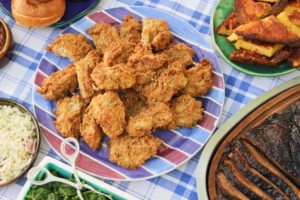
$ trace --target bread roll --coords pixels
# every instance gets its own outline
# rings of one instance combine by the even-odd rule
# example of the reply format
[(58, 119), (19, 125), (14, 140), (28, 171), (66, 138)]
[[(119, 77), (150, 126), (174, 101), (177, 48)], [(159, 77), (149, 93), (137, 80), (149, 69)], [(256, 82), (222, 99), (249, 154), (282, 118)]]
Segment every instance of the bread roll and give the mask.
[(17, 23), (17, 24), (28, 27), (38, 27), (47, 26), (51, 25), (60, 20), (63, 15), (64, 15), (66, 4), (65, 0), (12, 0), (12, 14), (15, 19)]

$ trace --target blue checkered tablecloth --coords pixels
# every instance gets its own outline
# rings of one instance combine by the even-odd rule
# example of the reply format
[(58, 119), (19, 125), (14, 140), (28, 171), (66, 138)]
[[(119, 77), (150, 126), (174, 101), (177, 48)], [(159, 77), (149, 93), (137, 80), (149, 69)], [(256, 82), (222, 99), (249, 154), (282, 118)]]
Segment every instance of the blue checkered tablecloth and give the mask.
[[(19, 101), (32, 110), (32, 88), (35, 72), (45, 47), (60, 31), (59, 29), (48, 28), (38, 29), (27, 29), (16, 25), (14, 20), (0, 12), (0, 17), (4, 19), (9, 25), (12, 30), (13, 38), (13, 46), (7, 57), (0, 62), (0, 97), (8, 98)], [(198, 154), (186, 164), (175, 170), (165, 175), (150, 180), (137, 182), (118, 182), (106, 181), (115, 186), (141, 199), (197, 199), (196, 184), (196, 169), (199, 159), (200, 154)], [(300, 70), (288, 75), (271, 78), (262, 78), (249, 76), (234, 69), (229, 66), (223, 61), (219, 59), (221, 65), (224, 73), (226, 85), (226, 100), (219, 126), (242, 107), (263, 93), (295, 77), (300, 76)], [(134, 5), (156, 7), (170, 12), (186, 20), (197, 29), (209, 43), (211, 40), (209, 27), (210, 17), (218, 0), (151, 0), (145, 1), (123, 0), (103, 0), (96, 9), (102, 9), (121, 6), (128, 6)], [(0, 200), (5, 199), (15, 200), (26, 179), (21, 178), (13, 184), (0, 189)], [(43, 139), (37, 161), (37, 163), (46, 155), (59, 159)]]

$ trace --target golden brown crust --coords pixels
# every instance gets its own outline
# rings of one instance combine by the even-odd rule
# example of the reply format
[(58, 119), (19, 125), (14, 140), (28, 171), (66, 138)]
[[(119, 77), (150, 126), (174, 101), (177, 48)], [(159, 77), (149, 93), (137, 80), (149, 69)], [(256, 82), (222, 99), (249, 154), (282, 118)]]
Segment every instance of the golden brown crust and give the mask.
[(93, 98), (89, 106), (91, 110), (92, 114), (96, 121), (98, 125), (102, 128), (103, 132), (109, 136), (111, 138), (117, 137), (118, 136), (122, 134), (124, 130), (126, 125), (125, 116), (125, 109), (123, 104), (119, 97), (116, 93), (112, 92), (105, 92), (107, 93), (97, 95), (97, 96), (93, 97)]
[(191, 65), (193, 61), (194, 55), (195, 54), (192, 48), (188, 46), (183, 43), (177, 43), (171, 45), (160, 54), (163, 54), (164, 56), (167, 60), (167, 64), (170, 64), (176, 61), (180, 61), (181, 62), (186, 66)]
[(99, 64), (93, 71), (91, 75), (91, 77), (94, 82), (93, 88), (98, 91), (101, 90), (110, 90), (127, 89), (132, 87), (136, 82), (136, 77), (133, 69), (128, 66), (127, 64), (118, 64), (111, 67), (107, 66), (103, 64)]
[(73, 34), (67, 33), (59, 36), (54, 40), (51, 43), (47, 48), (47, 50), (59, 56), (66, 57), (70, 59), (72, 61), (76, 61), (81, 59), (85, 57), (88, 53), (90, 51), (93, 49), (91, 45), (85, 37), (84, 35), (80, 34)]
[(57, 118), (56, 117), (55, 125), (56, 129), (65, 137), (71, 137), (78, 138), (78, 135), (80, 126), (81, 114), (84, 108), (85, 104), (84, 104), (82, 99), (81, 99), (80, 95), (75, 95), (71, 97), (66, 97), (62, 99), (60, 99), (57, 103), (57, 108), (54, 112)]
[(142, 111), (142, 109), (146, 108), (146, 103), (140, 98), (138, 93), (131, 89), (123, 91), (126, 92), (120, 97), (125, 107), (126, 117), (127, 121), (130, 116), (134, 116), (140, 112)]
[(224, 35), (228, 36), (232, 34), (234, 29), (238, 26), (235, 11), (232, 11), (222, 23), (218, 26), (217, 31), (218, 34)]
[(168, 44), (170, 44), (173, 38), (173, 37), (170, 31), (167, 23), (165, 20), (148, 18), (144, 18), (142, 21), (143, 26), (142, 27), (142, 32), (141, 41), (147, 44), (151, 44), (152, 48), (156, 51), (158, 51), (162, 50), (166, 48)]
[(87, 100), (91, 98), (94, 94), (95, 92), (92, 87), (93, 83), (92, 79), (91, 78), (91, 74), (94, 68), (100, 63), (102, 59), (99, 53), (95, 50), (91, 50), (87, 55), (87, 56), (74, 63), (76, 70), (76, 71), (78, 82), (79, 87), (82, 98)]
[(300, 67), (300, 47), (296, 48), (294, 48), (292, 49), (290, 57), (288, 59), (288, 63), (293, 67)]
[(177, 127), (182, 127), (189, 128), (194, 127), (197, 123), (203, 119), (203, 117), (202, 112), (203, 114), (202, 102), (197, 100), (189, 95), (182, 95), (172, 100), (171, 104), (171, 108), (174, 114), (174, 119)]
[(12, 14), (18, 24), (28, 27), (36, 27), (47, 26), (53, 24), (61, 19), (61, 18), (64, 14), (66, 5), (65, 0), (54, 0), (42, 1), (42, 2), (35, 0), (12, 0)]
[(173, 63), (166, 68), (161, 69), (154, 77), (152, 81), (144, 85), (139, 86), (135, 88), (139, 93), (142, 96), (146, 99), (148, 103), (159, 102), (167, 103), (168, 102), (172, 99), (173, 95), (174, 95), (184, 88), (185, 88), (187, 83), (187, 79), (184, 74), (184, 70), (185, 68), (183, 64), (177, 61)]
[(276, 16), (281, 12), (282, 12), (288, 3), (288, 0), (277, 0), (276, 2), (272, 7), (271, 12), (270, 10), (269, 15), (273, 15)]
[(271, 5), (268, 3), (260, 2), (256, 2), (253, 0), (235, 0), (235, 10), (236, 18), (239, 26), (240, 25), (245, 24), (252, 21), (260, 19), (267, 16), (271, 10)]
[(108, 49), (104, 52), (103, 61), (106, 66), (112, 66), (117, 64), (126, 63), (129, 57), (134, 51), (134, 44), (123, 40), (115, 40), (117, 41), (113, 41)]
[(155, 137), (151, 135), (145, 135), (141, 137), (131, 137), (126, 135), (117, 138), (111, 139), (108, 144), (109, 148), (109, 159), (116, 164), (125, 168), (131, 169), (135, 169), (143, 165), (145, 161), (152, 157), (156, 155), (159, 148), (162, 144), (162, 141)]
[(239, 26), (235, 31), (235, 33), (247, 39), (274, 44), (279, 44), (294, 45), (300, 43), (300, 38), (290, 31), (274, 16), (269, 16), (269, 17), (259, 20), (247, 23), (247, 24)]
[(271, 58), (257, 54), (254, 52), (249, 51), (241, 49), (231, 53), (230, 58), (230, 60), (239, 62), (247, 64), (255, 64), (267, 66), (271, 67), (275, 67), (280, 63), (288, 58), (290, 54), (290, 52), (284, 49), (279, 51), (272, 57)]
[(91, 149), (95, 151), (96, 150), (100, 147), (101, 143), (102, 140), (104, 135), (101, 129), (97, 124), (93, 116), (93, 114), (88, 107), (83, 115), (82, 121), (80, 125), (80, 133), (86, 143)]
[(102, 54), (108, 49), (112, 42), (117, 40), (121, 38), (120, 37), (117, 28), (109, 24), (100, 22), (102, 23), (99, 23), (94, 25), (86, 31), (93, 39), (94, 45), (95, 45), (97, 50)]
[(131, 15), (130, 14), (126, 16), (125, 15), (123, 23), (121, 24), (120, 31), (120, 37), (125, 40), (132, 43), (137, 44), (140, 40), (141, 38), (142, 26), (138, 20)]
[(62, 70), (55, 72), (46, 78), (44, 80), (41, 87), (37, 91), (45, 97), (43, 98), (50, 100), (55, 101), (68, 95), (72, 92), (74, 92), (77, 88), (78, 87), (77, 78), (75, 67), (74, 65), (69, 65), (69, 66)]
[(186, 70), (185, 74), (187, 78), (188, 81), (186, 86), (182, 92), (182, 93), (187, 94), (188, 94), (194, 97), (201, 96), (205, 95), (212, 87), (213, 85), (212, 78), (213, 80), (212, 73), (212, 69), (213, 69), (212, 65), (208, 59), (202, 59), (196, 66)]

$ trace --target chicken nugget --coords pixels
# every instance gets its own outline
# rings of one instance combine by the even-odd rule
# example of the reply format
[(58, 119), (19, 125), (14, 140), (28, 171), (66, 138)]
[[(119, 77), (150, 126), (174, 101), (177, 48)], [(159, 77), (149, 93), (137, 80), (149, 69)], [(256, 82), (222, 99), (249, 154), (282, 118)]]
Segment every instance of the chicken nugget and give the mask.
[(161, 53), (167, 58), (167, 63), (170, 64), (176, 61), (180, 61), (186, 66), (191, 65), (193, 62), (194, 52), (192, 48), (182, 43), (177, 43), (171, 45)]
[(148, 18), (144, 18), (142, 21), (142, 30), (141, 41), (147, 44), (151, 44), (152, 48), (156, 51), (158, 51), (162, 50), (166, 48), (168, 44), (170, 44), (173, 38), (173, 37), (170, 31), (167, 23), (165, 20)]
[(97, 50), (99, 51), (101, 55), (107, 50), (113, 41), (120, 39), (120, 37), (117, 28), (111, 25), (106, 23), (101, 22), (94, 25), (90, 28), (87, 31), (87, 32), (93, 39), (94, 45), (95, 45)]
[(196, 66), (191, 68), (187, 70), (185, 74), (188, 80), (188, 82), (184, 90), (183, 89), (183, 94), (188, 94), (194, 97), (198, 96), (202, 96), (204, 95), (212, 88), (213, 84), (212, 69), (212, 65), (208, 59), (204, 59), (198, 63)]
[(144, 84), (148, 82), (153, 78), (156, 73), (156, 70), (160, 68), (165, 64), (166, 60), (166, 59), (163, 55), (157, 54), (153, 54), (151, 49), (147, 46), (141, 43), (140, 43), (136, 46), (135, 51), (135, 53), (130, 56), (128, 60), (128, 65), (135, 70), (136, 78), (136, 84)]
[(94, 95), (94, 91), (92, 87), (93, 83), (93, 81), (91, 78), (91, 74), (93, 70), (101, 61), (102, 60), (100, 54), (95, 50), (91, 50), (87, 55), (87, 56), (80, 60), (74, 63), (76, 70), (77, 77), (80, 91), (81, 95), (83, 99), (89, 99)]
[(167, 104), (159, 102), (157, 102), (150, 105), (146, 108), (143, 108), (138, 114), (129, 117), (128, 124), (126, 130), (130, 136), (141, 136), (146, 134), (150, 134), (153, 129), (166, 127), (173, 119), (173, 115), (171, 110)]
[(148, 83), (135, 88), (136, 91), (146, 99), (149, 104), (153, 103), (154, 102), (161, 102), (166, 103), (170, 101), (172, 99), (173, 95), (177, 94), (178, 92), (186, 87), (187, 83), (187, 79), (184, 74), (184, 65), (180, 62), (176, 61), (170, 65), (166, 68), (161, 69), (155, 76), (152, 81)]
[(125, 40), (132, 43), (137, 44), (140, 40), (141, 38), (142, 26), (138, 20), (131, 15), (130, 14), (126, 16), (125, 15), (123, 23), (121, 24), (120, 31), (120, 37)]
[(125, 107), (126, 118), (128, 121), (129, 116), (133, 116), (139, 113), (142, 109), (146, 108), (146, 103), (139, 97), (138, 93), (133, 90), (129, 89), (130, 90), (125, 90), (125, 93), (120, 97)]
[(100, 64), (93, 71), (91, 75), (91, 77), (94, 82), (93, 88), (98, 91), (101, 90), (114, 90), (131, 88), (136, 82), (136, 76), (133, 69), (128, 66), (129, 65), (123, 64), (118, 64), (111, 67)]
[(105, 66), (111, 66), (122, 63), (126, 64), (129, 57), (134, 51), (134, 44), (123, 40), (115, 40), (117, 41), (113, 41), (107, 51), (104, 52), (103, 63), (104, 61)]
[(95, 151), (99, 148), (104, 135), (101, 129), (97, 124), (89, 107), (88, 107), (84, 113), (82, 121), (80, 125), (80, 133), (83, 138), (83, 139), (90, 148)]
[(58, 131), (65, 137), (71, 137), (78, 138), (78, 134), (80, 126), (81, 114), (85, 106), (85, 105), (81, 97), (78, 94), (71, 97), (66, 97), (62, 99), (60, 99), (57, 103), (57, 107), (54, 113), (56, 116), (55, 126)]
[(46, 49), (47, 50), (59, 56), (68, 58), (73, 62), (85, 57), (88, 53), (90, 51), (93, 49), (91, 45), (85, 37), (84, 35), (80, 34), (73, 34), (67, 33), (59, 36), (54, 40), (51, 43)]
[(145, 135), (141, 137), (132, 137), (125, 135), (120, 137), (112, 139), (108, 142), (109, 150), (109, 159), (114, 163), (125, 168), (130, 169), (135, 169), (143, 165), (145, 161), (152, 157), (156, 155), (158, 150), (163, 143), (157, 138), (151, 135)]
[(74, 65), (69, 65), (69, 66), (62, 70), (53, 73), (49, 76), (43, 80), (41, 87), (37, 91), (44, 96), (44, 98), (49, 100), (56, 101), (61, 98), (65, 97), (76, 90), (78, 86), (77, 77), (75, 67)]
[(109, 136), (111, 138), (116, 137), (122, 134), (124, 130), (126, 125), (125, 116), (125, 108), (122, 102), (119, 97), (116, 93), (110, 91), (103, 94), (100, 94), (92, 98), (89, 108), (98, 125), (102, 128), (103, 132)]
[(171, 104), (171, 108), (174, 114), (175, 123), (177, 127), (181, 127), (190, 128), (195, 126), (197, 122), (202, 120), (203, 118), (202, 112), (203, 114), (202, 102), (197, 100), (189, 95), (182, 95), (172, 100)]

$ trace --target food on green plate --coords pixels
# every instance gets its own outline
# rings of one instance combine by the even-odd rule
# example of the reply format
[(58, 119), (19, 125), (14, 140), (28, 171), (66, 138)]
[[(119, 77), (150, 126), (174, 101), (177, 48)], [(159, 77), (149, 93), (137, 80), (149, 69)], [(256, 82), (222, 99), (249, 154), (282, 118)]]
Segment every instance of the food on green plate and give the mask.
[[(76, 188), (60, 182), (51, 182), (41, 186), (33, 185), (30, 187), (29, 191), (26, 195), (24, 200), (79, 200), (79, 197), (77, 196), (77, 192)], [(94, 193), (93, 191), (86, 189), (82, 189), (81, 191), (82, 195), (85, 200), (109, 200), (108, 198), (103, 195)], [(66, 178), (54, 170), (50, 170), (50, 171), (53, 175), (62, 178)], [(41, 181), (45, 178), (45, 174), (37, 178), (37, 180)], [(68, 180), (73, 181), (71, 182), (76, 182), (73, 176), (71, 176)]]
[(33, 155), (36, 149), (36, 138), (37, 138), (35, 125), (30, 115), (21, 111), (19, 108), (15, 107), (8, 106), (2, 105), (4, 106), (0, 106), (0, 185), (8, 182), (12, 180), (21, 174), (31, 162), (33, 158)]
[[(141, 166), (144, 162), (156, 154), (162, 142), (151, 134), (156, 130), (162, 130), (181, 127), (190, 128), (194, 126), (203, 119), (203, 112), (202, 103), (194, 98), (204, 96), (213, 86), (213, 65), (207, 58), (200, 59), (198, 63), (193, 63), (195, 52), (191, 47), (183, 43), (175, 42), (166, 21), (159, 19), (146, 18), (141, 22), (129, 15), (125, 19), (119, 29), (109, 24), (103, 23), (95, 24), (86, 31), (92, 38), (96, 49), (91, 50), (85, 39), (75, 34), (62, 35), (53, 41), (47, 49), (59, 56), (66, 56), (72, 61), (77, 60), (66, 68), (52, 74), (44, 80), (41, 87), (38, 91), (47, 99), (58, 102), (55, 114), (57, 118), (55, 125), (57, 130), (65, 137), (76, 137), (81, 136), (87, 145), (94, 151), (100, 148), (104, 135), (108, 136), (111, 140), (109, 149), (111, 161), (123, 167), (134, 169)], [(148, 136), (158, 145), (149, 148)], [(127, 145), (132, 142), (133, 146), (127, 149)], [(76, 93), (77, 87), (79, 84), (79, 93)], [(135, 152), (143, 152), (140, 156)], [(86, 49), (82, 48), (78, 48), (86, 45)], [(176, 98), (181, 95), (185, 95), (181, 98)], [(144, 150), (150, 148), (149, 152)]]
[[(277, 66), (282, 62), (288, 60), (288, 63), (293, 67), (300, 67), (300, 62), (294, 62), (295, 58), (289, 59), (292, 54), (295, 56), (293, 48), (296, 47), (300, 47), (300, 2), (283, 0), (273, 1), (265, 0), (261, 2), (253, 0), (234, 0), (234, 11), (218, 26), (217, 30), (218, 34), (227, 36), (228, 41), (234, 43), (234, 45), (237, 50), (232, 52), (230, 56), (230, 60), (247, 64), (255, 64), (265, 66)], [(286, 54), (287, 51), (289, 55)]]
[(217, 199), (300, 199), (300, 191), (299, 187), (300, 181), (300, 161), (299, 157), (300, 147), (300, 101), (298, 101), (288, 107), (280, 113), (276, 113), (272, 115), (259, 125), (239, 137), (227, 145), (219, 161), (216, 173), (216, 177)]

